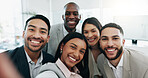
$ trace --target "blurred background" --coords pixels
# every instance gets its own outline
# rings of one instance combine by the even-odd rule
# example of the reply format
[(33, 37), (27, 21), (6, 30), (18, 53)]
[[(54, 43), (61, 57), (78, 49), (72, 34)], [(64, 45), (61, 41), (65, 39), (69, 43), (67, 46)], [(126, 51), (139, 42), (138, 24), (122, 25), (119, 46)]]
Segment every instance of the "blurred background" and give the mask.
[(144, 52), (147, 54), (146, 52), (148, 49), (148, 0), (0, 0), (0, 11), (1, 9), (0, 16), (0, 52), (4, 51), (5, 50), (12, 49), (18, 46), (21, 46), (23, 43), (22, 35), (25, 22), (30, 16), (37, 14), (42, 14), (49, 18), (51, 25), (62, 23), (63, 23), (62, 17), (64, 5), (69, 2), (73, 2), (77, 3), (80, 7), (81, 19), (78, 26), (77, 26), (81, 31), (81, 26), (84, 20), (89, 17), (95, 17), (100, 21), (102, 25), (112, 22), (119, 24), (123, 29), (125, 33), (125, 37), (126, 41), (125, 46), (131, 48)]

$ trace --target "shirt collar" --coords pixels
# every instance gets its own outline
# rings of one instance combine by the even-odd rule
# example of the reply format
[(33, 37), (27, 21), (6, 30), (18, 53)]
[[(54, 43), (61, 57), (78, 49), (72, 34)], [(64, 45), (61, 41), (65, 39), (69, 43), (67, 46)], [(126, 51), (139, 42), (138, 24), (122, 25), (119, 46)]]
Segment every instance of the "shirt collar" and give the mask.
[(68, 33), (63, 24), (63, 31), (65, 37)]
[[(26, 51), (25, 52), (26, 56), (28, 61), (28, 63), (33, 63), (33, 62)], [(39, 58), (38, 59), (39, 63), (42, 63), (43, 58), (43, 54), (41, 50), (41, 54)]]
[[(123, 55), (122, 55), (120, 60), (116, 68), (124, 66), (123, 65), (123, 60), (124, 52)], [(115, 67), (110, 63), (108, 59), (107, 60), (108, 64), (110, 67), (115, 69)]]
[[(67, 30), (66, 31), (64, 24), (63, 26), (63, 32), (65, 37), (68, 33)], [(76, 32), (81, 32), (77, 29), (76, 27)]]
[(68, 69), (59, 58), (56, 62), (57, 66), (59, 67), (64, 74), (66, 78), (70, 78), (70, 75), (73, 74), (73, 75), (77, 73), (79, 73), (79, 71), (75, 65), (73, 68), (74, 72), (69, 71)]

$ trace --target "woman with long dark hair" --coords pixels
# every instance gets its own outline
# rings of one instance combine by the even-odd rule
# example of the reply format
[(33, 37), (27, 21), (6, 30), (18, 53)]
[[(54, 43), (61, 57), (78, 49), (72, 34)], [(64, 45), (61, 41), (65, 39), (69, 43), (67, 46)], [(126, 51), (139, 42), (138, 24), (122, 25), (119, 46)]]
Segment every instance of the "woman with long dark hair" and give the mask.
[(89, 77), (88, 62), (88, 45), (87, 40), (86, 40), (84, 35), (76, 32), (72, 32), (68, 34), (67, 34), (62, 40), (59, 45), (57, 49), (55, 57), (56, 63), (48, 63), (42, 66), (40, 72), (40, 73), (36, 78), (66, 78), (87, 78)]
[(99, 78), (101, 74), (100, 73), (97, 68), (97, 62), (96, 64), (97, 60), (97, 57), (101, 54), (100, 49), (99, 38), (100, 40), (100, 31), (102, 27), (101, 23), (94, 17), (90, 17), (92, 18), (88, 18), (83, 22), (82, 27), (82, 35), (83, 33), (86, 38), (89, 45), (89, 63), (88, 63), (90, 75), (89, 78)]

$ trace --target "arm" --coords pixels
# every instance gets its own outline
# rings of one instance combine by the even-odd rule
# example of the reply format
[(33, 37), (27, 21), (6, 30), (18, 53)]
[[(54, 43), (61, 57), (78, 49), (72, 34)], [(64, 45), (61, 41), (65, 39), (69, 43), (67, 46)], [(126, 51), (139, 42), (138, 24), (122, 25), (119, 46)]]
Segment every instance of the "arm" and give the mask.
[(58, 78), (58, 77), (55, 72), (51, 71), (45, 71), (41, 73), (36, 76), (35, 78)]

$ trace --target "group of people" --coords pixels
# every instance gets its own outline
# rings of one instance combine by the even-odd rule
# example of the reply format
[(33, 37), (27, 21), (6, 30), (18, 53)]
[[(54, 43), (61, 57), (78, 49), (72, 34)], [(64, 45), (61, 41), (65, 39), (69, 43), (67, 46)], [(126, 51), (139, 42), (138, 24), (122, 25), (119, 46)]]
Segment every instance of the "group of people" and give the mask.
[(109, 23), (104, 26), (102, 26), (100, 22), (94, 17), (86, 18), (83, 23), (81, 33), (76, 27), (82, 17), (79, 13), (79, 7), (75, 2), (70, 2), (64, 6), (64, 10), (65, 14), (62, 15), (64, 22), (63, 24), (54, 25), (50, 28), (50, 22), (45, 16), (41, 15), (36, 15), (29, 18), (26, 22), (23, 34), (24, 41), (24, 45), (13, 50), (9, 50), (5, 52), (11, 59), (19, 74), (21, 74), (17, 76), (24, 78), (148, 78), (148, 62), (144, 61), (148, 58), (141, 53), (130, 49), (124, 48), (124, 44), (125, 42), (123, 29), (117, 24), (113, 23)]

